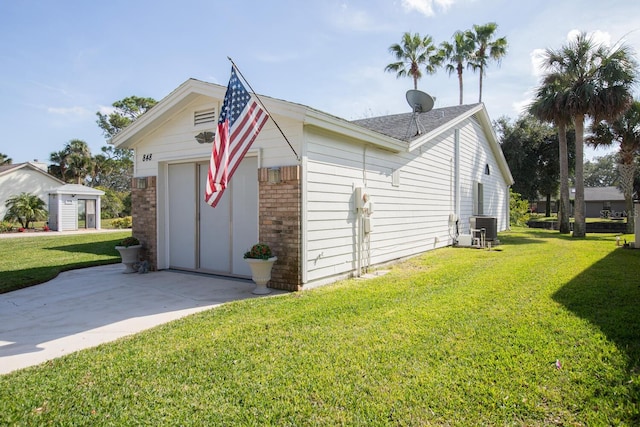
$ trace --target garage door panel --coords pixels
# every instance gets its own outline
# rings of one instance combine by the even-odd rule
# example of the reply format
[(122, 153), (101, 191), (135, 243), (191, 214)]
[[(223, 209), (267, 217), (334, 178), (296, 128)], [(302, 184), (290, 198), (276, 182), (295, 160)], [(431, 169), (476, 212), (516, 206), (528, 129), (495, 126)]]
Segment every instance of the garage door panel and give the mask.
[(227, 273), (231, 272), (231, 259), (229, 250), (231, 243), (231, 198), (229, 192), (225, 192), (214, 209), (204, 201), (204, 191), (208, 175), (208, 163), (203, 163), (199, 165), (200, 167), (200, 240), (200, 268), (223, 273)]
[(251, 276), (251, 271), (248, 265), (244, 260), (243, 255), (251, 246), (257, 242), (258, 236), (258, 208), (257, 157), (245, 157), (236, 170), (232, 178), (232, 190), (231, 195), (233, 203), (232, 210), (233, 214), (232, 219), (232, 233), (233, 239), (231, 256), (233, 261), (232, 266), (232, 274), (241, 275)]
[(176, 164), (169, 166), (168, 178), (169, 204), (169, 263), (171, 268), (194, 269), (196, 268), (196, 181), (196, 164)]

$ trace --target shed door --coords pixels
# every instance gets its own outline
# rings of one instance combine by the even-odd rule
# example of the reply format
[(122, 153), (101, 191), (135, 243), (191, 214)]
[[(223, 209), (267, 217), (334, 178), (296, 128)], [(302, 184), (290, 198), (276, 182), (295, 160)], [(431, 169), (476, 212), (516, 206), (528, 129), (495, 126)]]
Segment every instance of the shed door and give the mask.
[(251, 272), (243, 257), (244, 252), (258, 240), (258, 202), (257, 157), (245, 157), (236, 170), (227, 189), (216, 207), (212, 208), (203, 201), (208, 171), (208, 162), (173, 165), (169, 165), (169, 231), (170, 259), (169, 264), (171, 268), (194, 270), (233, 275), (250, 276)]

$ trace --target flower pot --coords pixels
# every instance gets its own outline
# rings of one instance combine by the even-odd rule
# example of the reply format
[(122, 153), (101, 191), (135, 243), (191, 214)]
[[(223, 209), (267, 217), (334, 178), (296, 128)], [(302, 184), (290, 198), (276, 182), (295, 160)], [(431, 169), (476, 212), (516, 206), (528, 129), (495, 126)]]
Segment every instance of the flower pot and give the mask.
[(277, 257), (273, 257), (266, 260), (260, 259), (246, 258), (245, 260), (249, 265), (252, 271), (252, 280), (256, 283), (256, 287), (251, 293), (259, 295), (268, 294), (272, 291), (266, 286), (271, 278), (271, 272), (273, 265), (277, 259)]
[(122, 273), (133, 273), (138, 272), (132, 266), (139, 261), (139, 250), (141, 249), (142, 245), (127, 246), (129, 247), (121, 246), (116, 246), (115, 249), (118, 250), (121, 256), (125, 269)]

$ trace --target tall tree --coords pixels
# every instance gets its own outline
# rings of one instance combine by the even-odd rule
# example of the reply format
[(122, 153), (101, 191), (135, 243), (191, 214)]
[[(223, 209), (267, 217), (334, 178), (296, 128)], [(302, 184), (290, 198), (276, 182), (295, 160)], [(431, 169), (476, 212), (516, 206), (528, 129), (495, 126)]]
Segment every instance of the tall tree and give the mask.
[(0, 153), (0, 165), (8, 165), (12, 164), (12, 159), (7, 156), (6, 154)]
[(118, 149), (110, 145), (101, 147), (102, 153), (94, 156), (93, 169), (91, 175), (91, 184), (93, 187), (100, 186), (108, 188), (118, 193), (129, 191), (133, 170), (133, 158), (132, 151), (128, 149)]
[(578, 34), (575, 39), (557, 50), (546, 49), (543, 65), (547, 73), (543, 80), (559, 85), (563, 94), (563, 106), (572, 118), (576, 133), (575, 204), (573, 237), (584, 237), (586, 233), (584, 195), (584, 121), (589, 116), (599, 121), (603, 119), (613, 119), (626, 110), (632, 101), (631, 89), (637, 78), (636, 63), (629, 48), (623, 44), (610, 48), (596, 42), (584, 32)]
[(459, 102), (461, 106), (463, 103), (463, 74), (464, 68), (470, 66), (469, 61), (473, 52), (474, 46), (472, 41), (465, 32), (457, 31), (453, 36), (452, 42), (442, 42), (439, 55), (445, 63), (445, 68), (449, 75), (456, 73), (458, 78), (459, 88)]
[(558, 213), (559, 231), (562, 235), (570, 233), (570, 217), (571, 213), (569, 189), (569, 154), (567, 138), (567, 127), (572, 119), (563, 105), (565, 93), (562, 92), (559, 83), (551, 79), (545, 82), (537, 89), (534, 101), (529, 107), (529, 112), (535, 117), (542, 121), (552, 123), (556, 125), (558, 132), (558, 145), (559, 157), (558, 155), (560, 178), (560, 197)]
[(67, 182), (72, 181), (80, 184), (84, 182), (86, 178), (90, 175), (92, 167), (92, 161), (90, 149), (86, 142), (78, 139), (73, 139), (66, 144), (63, 150), (50, 153), (50, 160), (53, 164), (49, 168), (49, 172)]
[(594, 122), (591, 127), (591, 136), (587, 138), (587, 143), (596, 146), (609, 146), (615, 142), (619, 145), (619, 163), (620, 187), (625, 197), (625, 202), (627, 214), (627, 233), (633, 233), (634, 229), (633, 199), (635, 166), (635, 158), (640, 152), (640, 101), (634, 101), (624, 114), (613, 120)]
[(423, 66), (427, 74), (434, 74), (441, 61), (437, 48), (434, 44), (431, 36), (421, 37), (418, 33), (411, 35), (408, 31), (402, 35), (402, 40), (400, 44), (394, 44), (389, 47), (389, 51), (397, 61), (386, 66), (384, 71), (396, 73), (397, 78), (408, 76), (412, 78), (414, 83), (414, 89), (417, 89), (418, 80), (422, 77), (422, 73), (421, 69)]
[(585, 161), (584, 166), (584, 179), (585, 187), (597, 187), (618, 186), (619, 180), (619, 175), (616, 166), (618, 156), (616, 153), (597, 157), (592, 161)]
[(494, 38), (498, 27), (497, 23), (491, 22), (483, 25), (473, 25), (473, 29), (466, 32), (466, 36), (474, 46), (474, 50), (470, 59), (471, 66), (475, 71), (479, 71), (479, 102), (482, 102), (483, 83), (483, 79), (489, 59), (495, 61), (499, 64), (502, 58), (506, 55), (508, 43), (506, 37)]
[(98, 125), (102, 130), (106, 138), (109, 139), (116, 135), (119, 131), (126, 127), (143, 114), (157, 104), (156, 100), (152, 98), (139, 97), (135, 96), (131, 96), (118, 101), (112, 104), (115, 110), (108, 114), (97, 112), (98, 120), (96, 121)]
[[(545, 196), (547, 200), (545, 212), (549, 217), (551, 197), (556, 195), (559, 187), (558, 136), (555, 129), (551, 126), (540, 122), (530, 115), (520, 116), (513, 124), (507, 117), (502, 117), (495, 122), (494, 126), (500, 138), (501, 147), (514, 178), (513, 190), (521, 195), (526, 199), (531, 201), (538, 200), (539, 196)], [(573, 141), (573, 133), (569, 132), (569, 139)]]

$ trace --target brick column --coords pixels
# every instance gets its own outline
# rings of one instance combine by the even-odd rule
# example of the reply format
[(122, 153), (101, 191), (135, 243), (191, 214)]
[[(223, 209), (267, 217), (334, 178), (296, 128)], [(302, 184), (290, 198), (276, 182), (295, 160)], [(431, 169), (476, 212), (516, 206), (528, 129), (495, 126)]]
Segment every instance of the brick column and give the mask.
[(301, 289), (301, 273), (300, 268), (301, 252), (301, 197), (300, 166), (286, 166), (280, 168), (280, 182), (269, 182), (269, 168), (262, 168), (258, 170), (259, 190), (259, 242), (267, 243), (278, 258), (272, 270), (272, 277), (268, 287), (292, 291), (297, 291)]
[(133, 178), (132, 183), (132, 194), (131, 199), (132, 211), (133, 235), (138, 238), (143, 246), (141, 253), (141, 259), (149, 261), (149, 270), (157, 270), (157, 194), (156, 187), (157, 180), (155, 176), (148, 176), (150, 177)]

